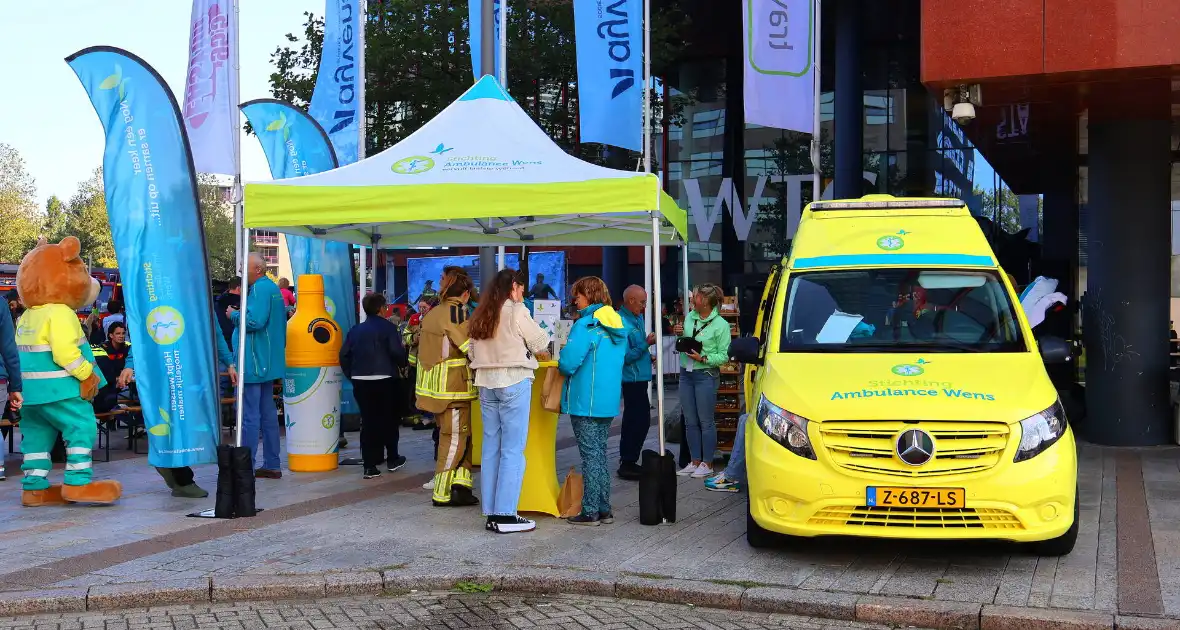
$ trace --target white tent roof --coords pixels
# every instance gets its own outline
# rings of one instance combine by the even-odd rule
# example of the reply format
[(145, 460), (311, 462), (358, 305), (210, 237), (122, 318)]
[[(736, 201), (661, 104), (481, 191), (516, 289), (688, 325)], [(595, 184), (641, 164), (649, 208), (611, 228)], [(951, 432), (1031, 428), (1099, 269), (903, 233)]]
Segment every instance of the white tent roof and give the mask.
[(662, 215), (660, 240), (667, 244), (679, 243), (686, 231), (686, 215), (662, 190), (655, 175), (604, 168), (572, 157), (555, 144), (489, 75), (484, 77), (426, 125), (390, 149), (354, 164), (304, 177), (247, 184), (245, 191), (245, 226), (383, 247), (540, 244), (575, 245), (652, 244), (651, 211)]

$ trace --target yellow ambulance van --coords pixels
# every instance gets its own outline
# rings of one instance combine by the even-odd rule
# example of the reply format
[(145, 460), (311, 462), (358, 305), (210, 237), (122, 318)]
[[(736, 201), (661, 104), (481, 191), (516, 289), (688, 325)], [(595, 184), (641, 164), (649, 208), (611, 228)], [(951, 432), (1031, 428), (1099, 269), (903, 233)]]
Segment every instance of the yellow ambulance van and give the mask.
[(760, 308), (756, 336), (734, 340), (730, 354), (747, 365), (746, 459), (749, 502), (746, 539), (754, 547), (766, 546), (781, 538), (838, 535), (915, 539), (995, 539), (1026, 543), (1039, 554), (1060, 555), (1072, 550), (1079, 530), (1075, 439), (1043, 364), (1069, 360), (1070, 349), (1062, 339), (1034, 337), (1007, 275), (1000, 267), (977, 222), (961, 201), (872, 195), (856, 200), (815, 202), (805, 209), (788, 258), (771, 273)]

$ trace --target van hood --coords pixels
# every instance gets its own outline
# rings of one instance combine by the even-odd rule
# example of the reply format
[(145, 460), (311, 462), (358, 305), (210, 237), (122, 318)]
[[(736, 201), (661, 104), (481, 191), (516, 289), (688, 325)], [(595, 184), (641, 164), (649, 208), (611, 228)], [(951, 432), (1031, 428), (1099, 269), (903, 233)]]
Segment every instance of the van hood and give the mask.
[(834, 353), (830, 354), (777, 354), (768, 357), (761, 391), (776, 405), (813, 421), (836, 420), (953, 420), (1018, 422), (1051, 406), (1056, 399), (1056, 392), (1046, 373), (1038, 354), (1023, 353), (887, 354)]

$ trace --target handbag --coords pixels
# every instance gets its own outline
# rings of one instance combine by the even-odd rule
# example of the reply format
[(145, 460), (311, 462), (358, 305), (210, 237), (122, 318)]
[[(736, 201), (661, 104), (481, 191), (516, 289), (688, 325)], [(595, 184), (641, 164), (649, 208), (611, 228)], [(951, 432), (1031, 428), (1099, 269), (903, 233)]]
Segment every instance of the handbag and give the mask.
[(700, 353), (703, 349), (703, 342), (697, 339), (696, 336), (700, 331), (696, 330), (690, 335), (677, 338), (675, 346), (677, 352), (684, 354)]
[(561, 399), (564, 387), (565, 377), (560, 373), (556, 367), (547, 368), (541, 394), (541, 404), (544, 409), (551, 412), (560, 412), (561, 406)]
[(558, 509), (562, 518), (568, 518), (579, 515), (582, 509), (583, 487), (583, 476), (571, 467), (562, 485), (558, 500)]

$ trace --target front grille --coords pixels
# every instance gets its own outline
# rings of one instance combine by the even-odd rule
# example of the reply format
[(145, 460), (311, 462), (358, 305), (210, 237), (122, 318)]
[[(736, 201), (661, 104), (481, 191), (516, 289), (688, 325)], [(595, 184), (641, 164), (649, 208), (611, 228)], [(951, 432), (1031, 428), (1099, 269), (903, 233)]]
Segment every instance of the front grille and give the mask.
[(997, 509), (863, 507), (834, 507), (818, 511), (810, 520), (811, 524), (820, 526), (887, 527), (893, 528), (990, 529), (1019, 530), (1025, 528), (1015, 515), (1005, 510)]
[[(819, 423), (821, 439), (829, 457), (835, 465), (846, 470), (869, 474), (914, 479), (973, 473), (989, 470), (998, 464), (1009, 438), (1009, 426), (1002, 423), (985, 423), (930, 421), (913, 422), (889, 421), (836, 421)], [(896, 458), (896, 438), (902, 431), (915, 428), (925, 430), (933, 437), (935, 444), (934, 458), (922, 466), (909, 466)]]

